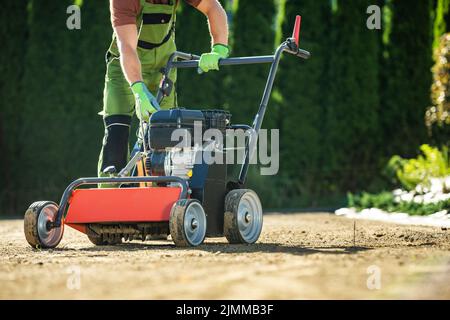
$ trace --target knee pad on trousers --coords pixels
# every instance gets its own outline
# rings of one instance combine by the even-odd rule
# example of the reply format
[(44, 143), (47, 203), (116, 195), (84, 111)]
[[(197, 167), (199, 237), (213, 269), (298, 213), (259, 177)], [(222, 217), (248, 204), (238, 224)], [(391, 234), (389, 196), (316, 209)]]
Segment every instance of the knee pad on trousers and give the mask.
[(132, 117), (124, 115), (114, 115), (104, 118), (105, 130), (105, 134), (103, 142), (103, 146), (101, 164), (101, 171), (110, 166), (114, 166), (118, 172), (127, 164), (128, 156), (129, 140), (128, 142)]

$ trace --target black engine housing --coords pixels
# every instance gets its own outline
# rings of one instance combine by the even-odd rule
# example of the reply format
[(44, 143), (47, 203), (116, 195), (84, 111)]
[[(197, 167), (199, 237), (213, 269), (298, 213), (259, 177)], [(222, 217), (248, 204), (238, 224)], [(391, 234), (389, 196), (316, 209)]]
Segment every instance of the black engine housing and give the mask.
[[(150, 148), (156, 151), (174, 147), (181, 141), (172, 141), (172, 135), (176, 129), (186, 130), (186, 133), (191, 135), (191, 146), (193, 146), (194, 128), (195, 124), (203, 128), (205, 123), (205, 119), (202, 112), (198, 110), (191, 110), (179, 108), (166, 110), (161, 110), (153, 114), (150, 119), (149, 131), (150, 137), (149, 141), (150, 143)], [(183, 145), (183, 147), (190, 147), (187, 145)]]
[[(149, 144), (152, 151), (146, 162), (146, 170), (148, 174), (155, 175), (165, 175), (164, 167), (166, 158), (170, 149), (178, 145), (179, 146), (180, 141), (172, 141), (172, 134), (177, 129), (183, 129), (191, 135), (190, 145), (180, 145), (183, 147), (194, 147), (194, 126), (201, 126), (201, 131), (202, 135), (207, 129), (216, 129), (221, 131), (225, 141), (226, 130), (230, 125), (231, 113), (221, 110), (191, 110), (180, 108), (168, 110), (162, 110), (153, 114), (150, 120), (149, 131)], [(218, 163), (210, 164), (205, 163), (203, 154), (210, 151), (201, 151), (201, 161), (195, 164), (192, 170), (192, 176), (189, 180), (189, 185), (192, 192), (191, 197), (200, 201), (204, 207), (207, 218), (207, 236), (223, 236), (224, 202), (226, 194), (227, 165)], [(224, 146), (224, 141), (218, 143)]]

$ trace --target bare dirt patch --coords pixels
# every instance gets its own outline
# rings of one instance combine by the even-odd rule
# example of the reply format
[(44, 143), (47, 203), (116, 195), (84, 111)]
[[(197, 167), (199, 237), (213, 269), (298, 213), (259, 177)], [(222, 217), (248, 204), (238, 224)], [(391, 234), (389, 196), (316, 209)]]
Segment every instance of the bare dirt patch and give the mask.
[[(254, 245), (228, 245), (225, 238), (208, 239), (203, 246), (193, 249), (178, 249), (169, 241), (132, 242), (116, 246), (94, 247), (84, 235), (67, 227), (63, 240), (57, 249), (41, 251), (29, 247), (23, 236), (23, 220), (0, 220), (0, 298), (7, 299), (195, 299), (338, 299), (417, 298), (450, 299), (450, 231), (429, 227), (406, 226), (357, 220), (355, 233), (353, 220), (328, 214), (292, 214), (288, 215), (267, 215), (260, 241)], [(367, 285), (369, 266), (380, 271), (380, 289), (369, 289)], [(79, 289), (75, 279), (79, 273)]]

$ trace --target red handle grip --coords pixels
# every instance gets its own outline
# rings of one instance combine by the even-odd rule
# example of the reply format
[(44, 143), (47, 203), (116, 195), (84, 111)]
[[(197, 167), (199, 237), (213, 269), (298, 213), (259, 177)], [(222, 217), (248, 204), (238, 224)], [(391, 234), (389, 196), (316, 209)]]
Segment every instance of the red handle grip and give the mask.
[(300, 31), (301, 21), (301, 16), (297, 14), (295, 24), (292, 37), (295, 39), (295, 42), (298, 47), (299, 44)]

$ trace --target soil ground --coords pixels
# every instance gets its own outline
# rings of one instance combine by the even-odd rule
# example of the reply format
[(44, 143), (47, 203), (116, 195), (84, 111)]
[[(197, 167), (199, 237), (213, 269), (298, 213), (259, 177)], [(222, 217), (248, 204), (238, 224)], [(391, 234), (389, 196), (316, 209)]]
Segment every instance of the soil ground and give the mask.
[(225, 238), (208, 238), (203, 246), (193, 249), (175, 248), (171, 241), (137, 241), (116, 246), (96, 247), (90, 243), (85, 235), (68, 228), (59, 247), (53, 250), (33, 250), (24, 240), (22, 220), (0, 220), (0, 299), (287, 299), (419, 299), (450, 299), (450, 231), (439, 228), (408, 226), (357, 220), (355, 230), (353, 220), (324, 213), (312, 214), (266, 215), (263, 232), (257, 245), (228, 245)]

